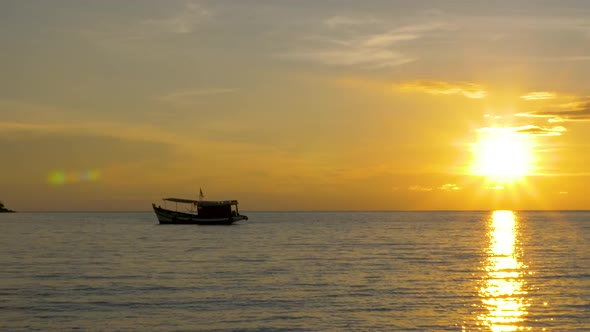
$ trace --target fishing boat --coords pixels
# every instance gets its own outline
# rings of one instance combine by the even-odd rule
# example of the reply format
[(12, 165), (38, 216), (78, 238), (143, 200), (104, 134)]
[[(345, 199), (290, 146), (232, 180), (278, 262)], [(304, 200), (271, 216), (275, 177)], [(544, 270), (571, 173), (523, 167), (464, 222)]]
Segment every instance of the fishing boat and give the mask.
[[(165, 206), (164, 207), (151, 203), (160, 224), (187, 224), (210, 225), (230, 225), (241, 220), (248, 220), (248, 217), (239, 213), (237, 200), (215, 201), (194, 200), (181, 198), (163, 198)], [(170, 209), (165, 207), (169, 201), (175, 204), (175, 209)], [(179, 211), (179, 206), (185, 211)]]

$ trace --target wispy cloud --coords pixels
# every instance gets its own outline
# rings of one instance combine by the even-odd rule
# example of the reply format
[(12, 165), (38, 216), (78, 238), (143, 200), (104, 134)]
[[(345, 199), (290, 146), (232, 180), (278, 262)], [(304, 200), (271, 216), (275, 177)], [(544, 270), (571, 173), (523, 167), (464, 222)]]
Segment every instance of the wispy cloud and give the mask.
[[(125, 123), (107, 122), (39, 122), (26, 121), (16, 122), (6, 122), (0, 121), (0, 133), (10, 133), (16, 140), (20, 137), (27, 137), (31, 134), (38, 134), (56, 137), (81, 137), (112, 138), (124, 141), (154, 145), (166, 145), (166, 151), (183, 155), (191, 155), (195, 150), (204, 153), (218, 153), (222, 155), (231, 155), (248, 154), (254, 152), (261, 158), (265, 158), (260, 155), (261, 151), (270, 151), (269, 153), (278, 154), (283, 153), (273, 148), (247, 142), (220, 140), (203, 135), (199, 135), (192, 132), (182, 132), (172, 131), (153, 125), (138, 124), (130, 125)], [(172, 163), (170, 164), (184, 164), (184, 162)]]
[(202, 97), (216, 95), (231, 93), (235, 91), (235, 89), (229, 88), (209, 88), (205, 89), (197, 89), (177, 91), (160, 96), (155, 99), (161, 101), (173, 103), (186, 103)]
[(487, 96), (487, 92), (478, 84), (469, 82), (452, 82), (428, 80), (405, 82), (397, 85), (403, 90), (419, 91), (437, 95), (446, 95), (459, 94), (468, 98), (477, 99), (485, 98)]
[(302, 51), (292, 51), (278, 55), (280, 57), (295, 60), (299, 60), (327, 65), (344, 66), (359, 66), (367, 68), (378, 68), (393, 67), (415, 61), (417, 59), (390, 48), (394, 44), (403, 40), (409, 40), (417, 38), (409, 35), (381, 34), (361, 37), (354, 40), (345, 41), (343, 40), (332, 40), (322, 46), (304, 48)]
[(103, 47), (108, 48), (121, 48), (126, 49), (130, 48), (130, 43), (145, 41), (157, 36), (168, 35), (181, 35), (193, 33), (201, 25), (212, 17), (212, 12), (201, 4), (197, 3), (187, 3), (179, 8), (171, 8), (167, 13), (157, 16), (120, 22), (116, 21), (108, 22), (103, 22), (99, 25), (88, 27), (76, 31), (86, 39), (91, 40)]
[(180, 137), (174, 134), (163, 131), (156, 127), (150, 126), (130, 126), (126, 124), (107, 122), (84, 122), (80, 123), (68, 122), (58, 122), (54, 123), (42, 122), (0, 122), (0, 131), (5, 132), (34, 132), (63, 135), (81, 135), (102, 136), (118, 138), (128, 140), (167, 144), (176, 144), (181, 141)]
[(383, 21), (373, 18), (356, 18), (345, 16), (334, 16), (324, 20), (322, 23), (331, 28), (339, 28), (345, 26), (355, 26), (371, 24), (377, 24)]
[(211, 16), (211, 12), (200, 4), (198, 3), (187, 3), (184, 8), (173, 14), (167, 17), (146, 19), (142, 23), (144, 27), (153, 30), (172, 33), (185, 34), (193, 32), (200, 23)]
[(545, 59), (549, 61), (564, 62), (575, 62), (590, 61), (590, 56), (584, 55), (575, 55), (573, 56), (565, 56), (559, 57), (549, 58)]
[(414, 185), (409, 187), (408, 188), (409, 191), (422, 192), (428, 192), (433, 191), (433, 188), (431, 187), (425, 187), (418, 185)]
[(563, 134), (567, 129), (561, 126), (545, 127), (533, 125), (523, 125), (521, 126), (514, 126), (492, 127), (485, 127), (475, 130), (480, 133), (485, 133), (494, 134), (499, 133), (520, 135), (541, 136), (559, 136)]
[(590, 121), (590, 98), (585, 99), (560, 105), (553, 108), (541, 111), (529, 112), (516, 114), (517, 116), (526, 117), (534, 117), (547, 118), (549, 122), (581, 121)]
[(405, 53), (402, 47), (404, 43), (417, 40), (443, 27), (443, 25), (438, 23), (419, 24), (413, 25), (392, 27), (389, 23), (371, 18), (360, 18), (341, 16), (335, 16), (322, 21), (323, 31), (319, 33), (300, 39), (297, 46), (287, 51), (276, 55), (281, 58), (338, 66), (358, 66), (366, 68), (382, 68), (393, 67), (416, 61), (417, 57)]
[(522, 99), (529, 100), (541, 100), (554, 99), (556, 96), (556, 94), (552, 92), (538, 91), (540, 92), (531, 92), (521, 96)]
[(334, 49), (329, 49), (297, 53), (293, 53), (287, 57), (330, 65), (342, 65), (349, 66), (358, 65), (370, 68), (374, 68), (393, 67), (415, 61), (415, 58), (407, 57), (397, 52), (386, 50), (376, 50), (358, 48), (345, 51)]

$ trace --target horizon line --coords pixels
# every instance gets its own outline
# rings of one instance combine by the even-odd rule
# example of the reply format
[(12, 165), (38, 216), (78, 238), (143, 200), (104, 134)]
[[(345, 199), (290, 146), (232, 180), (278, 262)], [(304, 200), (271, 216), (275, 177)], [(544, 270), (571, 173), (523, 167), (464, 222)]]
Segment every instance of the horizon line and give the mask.
[[(313, 212), (321, 213), (324, 212), (350, 212), (354, 213), (359, 212), (482, 212), (503, 211), (526, 212), (583, 212), (590, 211), (590, 208), (586, 209), (513, 209), (499, 208), (497, 209), (432, 209), (384, 210), (254, 210), (242, 211), (245, 213), (290, 213)], [(143, 213), (154, 212), (151, 210), (72, 210), (23, 210), (21, 211), (15, 210), (10, 213)]]

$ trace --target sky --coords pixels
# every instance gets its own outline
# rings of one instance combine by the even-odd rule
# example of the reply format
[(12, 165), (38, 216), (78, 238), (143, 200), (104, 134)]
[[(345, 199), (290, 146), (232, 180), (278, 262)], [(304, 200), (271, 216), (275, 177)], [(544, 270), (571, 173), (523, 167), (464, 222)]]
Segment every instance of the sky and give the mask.
[(238, 199), (242, 210), (391, 210), (588, 209), (590, 133), (590, 1), (330, 1), (236, 1), (130, 1), (54, 1), (0, 0), (0, 200), (9, 208), (21, 211), (147, 211), (163, 197), (197, 198), (200, 188), (210, 200)]

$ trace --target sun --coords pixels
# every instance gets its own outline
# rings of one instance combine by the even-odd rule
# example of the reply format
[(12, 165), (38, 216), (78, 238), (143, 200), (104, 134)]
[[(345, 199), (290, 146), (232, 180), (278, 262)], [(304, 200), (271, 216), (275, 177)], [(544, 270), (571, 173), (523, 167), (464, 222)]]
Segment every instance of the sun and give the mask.
[(479, 130), (479, 139), (472, 147), (472, 151), (474, 155), (471, 171), (473, 175), (485, 176), (488, 181), (495, 183), (499, 185), (511, 183), (534, 173), (534, 144), (530, 136), (519, 132), (513, 128), (507, 127), (493, 127)]

